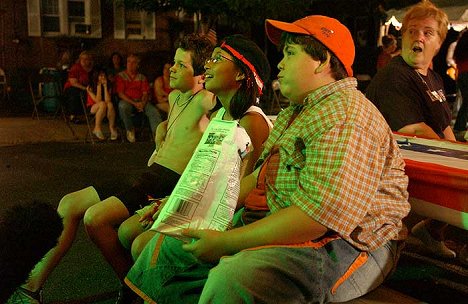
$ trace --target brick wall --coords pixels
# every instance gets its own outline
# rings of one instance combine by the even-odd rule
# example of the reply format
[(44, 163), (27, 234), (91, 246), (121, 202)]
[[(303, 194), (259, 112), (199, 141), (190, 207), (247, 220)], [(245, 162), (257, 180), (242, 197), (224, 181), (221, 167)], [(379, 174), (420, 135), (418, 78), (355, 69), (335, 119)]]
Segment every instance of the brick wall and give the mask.
[(0, 0), (0, 67), (4, 69), (7, 74), (11, 88), (13, 101), (19, 107), (30, 103), (27, 87), (27, 80), (31, 71), (38, 70), (42, 67), (55, 67), (61, 55), (65, 50), (69, 50), (75, 59), (83, 49), (88, 49), (96, 55), (96, 63), (107, 64), (108, 59), (112, 52), (117, 51), (124, 55), (131, 53), (139, 53), (143, 58), (142, 71), (151, 80), (161, 73), (162, 67), (165, 61), (172, 58), (173, 37), (169, 33), (171, 14), (156, 15), (156, 40), (117, 40), (113, 38), (113, 11), (105, 1), (101, 1), (101, 9), (102, 39), (85, 39), (73, 37), (28, 37), (28, 25), (26, 0)]

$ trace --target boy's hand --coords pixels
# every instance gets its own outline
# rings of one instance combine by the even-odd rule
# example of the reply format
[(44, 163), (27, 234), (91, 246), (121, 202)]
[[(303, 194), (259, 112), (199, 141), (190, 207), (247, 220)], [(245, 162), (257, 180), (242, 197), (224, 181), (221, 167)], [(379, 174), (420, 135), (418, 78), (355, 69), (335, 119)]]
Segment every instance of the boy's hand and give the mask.
[(191, 253), (197, 258), (205, 262), (217, 263), (222, 256), (228, 255), (224, 243), (223, 232), (212, 230), (202, 230), (186, 229), (183, 233), (184, 236), (195, 238), (193, 242), (182, 245), (183, 250)]

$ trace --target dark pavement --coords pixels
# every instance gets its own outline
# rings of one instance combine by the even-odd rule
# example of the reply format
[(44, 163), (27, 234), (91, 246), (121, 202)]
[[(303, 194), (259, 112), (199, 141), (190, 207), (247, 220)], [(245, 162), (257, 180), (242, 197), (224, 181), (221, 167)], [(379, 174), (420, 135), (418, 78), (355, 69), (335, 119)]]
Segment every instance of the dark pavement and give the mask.
[[(56, 207), (63, 194), (80, 189), (89, 185), (101, 185), (110, 193), (114, 193), (126, 185), (130, 184), (135, 176), (139, 175), (146, 166), (146, 162), (152, 151), (154, 145), (150, 142), (124, 143), (99, 143), (94, 145), (83, 143), (42, 143), (0, 147), (0, 188), (2, 209), (14, 204), (36, 200), (48, 202)], [(71, 250), (52, 274), (44, 288), (44, 296), (46, 303), (113, 303), (119, 284), (111, 269), (103, 259), (96, 248), (87, 237), (81, 223), (77, 238)]]
[[(51, 135), (53, 131), (57, 132), (55, 122), (42, 121), (35, 129), (44, 128), (40, 137), (30, 138), (26, 135), (33, 132), (28, 132), (13, 145), (9, 144), (5, 134), (11, 138), (15, 132), (9, 126), (16, 123), (7, 123), (0, 117), (0, 188), (2, 209), (14, 204), (35, 200), (45, 201), (56, 207), (63, 194), (91, 185), (104, 186), (109, 193), (115, 192), (128, 184), (145, 169), (147, 160), (153, 149), (152, 142), (122, 143), (98, 143), (94, 145), (84, 142), (84, 136), (76, 138), (69, 136), (65, 124), (58, 126), (64, 130), (64, 139), (58, 139)], [(52, 274), (44, 288), (45, 303), (114, 303), (119, 284), (111, 269), (88, 238), (81, 224), (77, 239), (71, 250)], [(403, 254), (396, 272), (385, 285), (428, 303), (467, 303), (468, 295), (468, 268), (462, 265), (456, 260), (449, 261), (436, 259), (422, 249), (414, 239), (410, 238)], [(449, 232), (450, 246), (458, 250), (461, 246), (459, 229)], [(415, 217), (408, 222), (413, 223), (419, 219)]]

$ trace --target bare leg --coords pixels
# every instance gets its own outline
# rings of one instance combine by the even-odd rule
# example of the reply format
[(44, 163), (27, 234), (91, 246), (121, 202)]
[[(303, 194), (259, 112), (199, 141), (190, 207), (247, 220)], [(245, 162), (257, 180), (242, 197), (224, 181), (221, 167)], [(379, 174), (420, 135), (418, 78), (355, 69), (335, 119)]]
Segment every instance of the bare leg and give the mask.
[(85, 227), (88, 234), (91, 239), (101, 251), (104, 257), (114, 270), (119, 278), (119, 279), (123, 280), (132, 264), (130, 255), (120, 243), (118, 237), (116, 227), (129, 217), (129, 212), (123, 203), (116, 197), (112, 196), (102, 201), (103, 202), (88, 209), (85, 214), (84, 219)]
[(103, 119), (105, 116), (107, 111), (107, 107), (105, 102), (100, 102), (96, 104), (93, 106), (97, 106), (97, 109), (95, 115), (95, 124), (94, 131), (97, 132), (102, 132), (102, 123)]
[(128, 250), (130, 250), (133, 242), (135, 238), (145, 231), (140, 222), (139, 221), (141, 215), (135, 214), (123, 222), (119, 227), (118, 232), (118, 236), (121, 244)]
[(156, 235), (156, 231), (149, 230), (142, 233), (138, 236), (135, 239), (132, 244), (131, 251), (133, 260), (136, 261), (148, 242)]
[(88, 208), (96, 204), (100, 201), (99, 196), (93, 186), (65, 195), (61, 200), (58, 207), (58, 212), (63, 219), (64, 229), (59, 239), (57, 246), (50, 250), (40, 262), (35, 267), (32, 271), (29, 279), (25, 286), (28, 290), (36, 291), (42, 287), (52, 271), (53, 271), (63, 257), (68, 251), (73, 244), (80, 221)]
[(115, 123), (116, 115), (114, 107), (111, 101), (105, 104), (107, 104), (107, 116), (109, 123), (109, 127), (111, 131), (117, 131), (115, 127)]

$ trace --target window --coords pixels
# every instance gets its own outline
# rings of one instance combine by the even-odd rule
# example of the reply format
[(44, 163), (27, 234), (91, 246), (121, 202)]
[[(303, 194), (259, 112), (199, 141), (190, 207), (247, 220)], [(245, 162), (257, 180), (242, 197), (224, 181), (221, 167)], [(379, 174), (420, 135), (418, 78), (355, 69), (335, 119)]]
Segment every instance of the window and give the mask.
[(42, 13), (41, 16), (43, 27), (43, 32), (55, 32), (60, 33), (60, 23), (59, 4), (59, 0), (45, 0), (41, 2), (41, 9)]
[(30, 36), (52, 36), (65, 35), (92, 38), (101, 38), (102, 33), (101, 26), (100, 0), (27, 0), (28, 18), (28, 32)]
[(114, 4), (114, 38), (119, 39), (155, 39), (155, 14), (141, 11), (131, 10), (126, 10), (123, 6)]
[(142, 17), (139, 11), (132, 11), (130, 10), (125, 12), (125, 21), (127, 37), (131, 37), (138, 38), (143, 35), (142, 26)]

